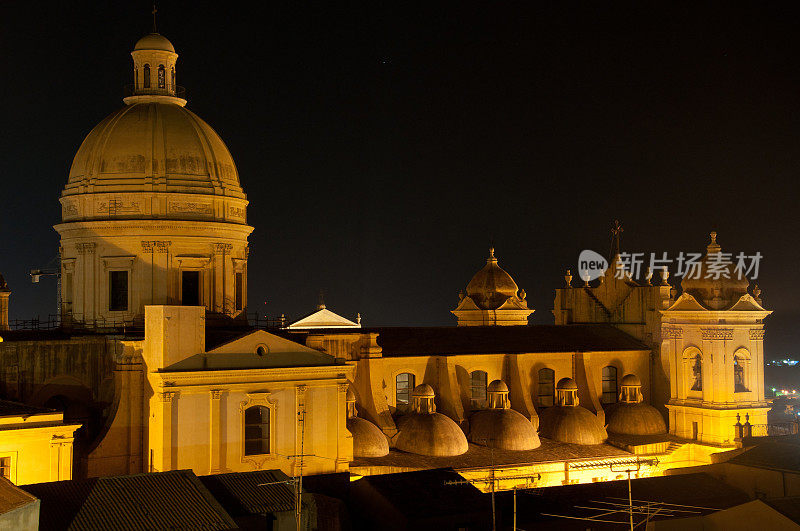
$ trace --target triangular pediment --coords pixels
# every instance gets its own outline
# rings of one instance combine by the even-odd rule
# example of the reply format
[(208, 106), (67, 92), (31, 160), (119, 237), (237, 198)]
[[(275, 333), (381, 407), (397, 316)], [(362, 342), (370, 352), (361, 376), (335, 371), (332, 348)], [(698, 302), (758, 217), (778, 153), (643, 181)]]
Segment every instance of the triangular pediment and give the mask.
[(334, 357), (262, 330), (258, 330), (228, 342), (205, 353), (197, 354), (165, 368), (166, 372), (181, 371), (255, 369), (266, 368), (327, 366), (336, 364)]
[(666, 311), (710, 311), (697, 301), (691, 294), (683, 293), (678, 298)]
[(325, 308), (323, 308), (315, 312), (288, 325), (287, 328), (292, 329), (319, 328), (360, 328), (361, 325), (345, 318)]
[(465, 296), (460, 302), (458, 306), (454, 311), (476, 310), (480, 310), (480, 309), (470, 296)]
[(749, 294), (743, 294), (739, 299), (728, 311), (767, 311)]

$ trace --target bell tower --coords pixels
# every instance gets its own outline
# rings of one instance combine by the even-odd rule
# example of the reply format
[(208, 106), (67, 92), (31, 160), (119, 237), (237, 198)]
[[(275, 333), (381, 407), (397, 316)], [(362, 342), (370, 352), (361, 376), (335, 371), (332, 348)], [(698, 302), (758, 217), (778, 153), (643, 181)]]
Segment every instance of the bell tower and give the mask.
[(662, 311), (661, 352), (668, 360), (671, 399), (668, 403), (670, 433), (682, 438), (718, 445), (730, 445), (734, 443), (737, 413), (743, 420), (748, 413), (751, 424), (766, 424), (769, 407), (764, 395), (763, 320), (773, 312), (764, 309), (757, 284), (749, 293), (749, 282), (741, 270), (735, 268), (716, 241), (717, 234), (712, 232), (706, 255), (694, 270), (687, 272), (682, 281), (683, 292), (671, 306)]

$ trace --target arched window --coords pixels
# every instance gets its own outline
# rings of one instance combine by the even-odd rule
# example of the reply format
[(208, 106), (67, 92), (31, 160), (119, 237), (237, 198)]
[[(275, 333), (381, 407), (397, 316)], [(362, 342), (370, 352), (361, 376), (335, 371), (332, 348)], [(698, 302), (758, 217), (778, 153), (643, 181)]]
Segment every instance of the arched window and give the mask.
[(150, 68), (149, 64), (145, 64), (143, 68), (143, 88), (150, 88), (151, 85), (150, 78), (151, 77)]
[(692, 379), (692, 385), (690, 389), (693, 391), (702, 391), (702, 362), (701, 355), (697, 354), (691, 361)]
[(611, 366), (607, 366), (602, 369), (602, 393), (601, 402), (604, 404), (612, 404), (617, 402), (617, 371), (616, 367)]
[(471, 403), (473, 408), (481, 408), (485, 407), (487, 399), (487, 390), (488, 376), (485, 371), (477, 370), (471, 373)]
[(746, 392), (750, 390), (746, 387), (745, 373), (745, 360), (737, 354), (734, 358), (734, 378), (735, 392)]
[(555, 388), (555, 375), (554, 370), (548, 368), (544, 368), (538, 371), (538, 402), (541, 407), (548, 407), (553, 406), (554, 402)]
[(413, 374), (409, 373), (401, 373), (396, 376), (396, 408), (403, 411), (408, 409), (410, 405), (411, 393), (415, 386), (415, 378)]
[(158, 89), (162, 89), (166, 88), (166, 76), (165, 69), (164, 65), (159, 65), (158, 70)]
[(176, 90), (176, 76), (174, 67), (172, 67), (171, 70), (171, 88), (174, 93)]
[(245, 442), (244, 443), (244, 455), (251, 455), (268, 454), (270, 451), (270, 411), (268, 407), (262, 406), (253, 406), (245, 409), (244, 420), (245, 424), (244, 429)]

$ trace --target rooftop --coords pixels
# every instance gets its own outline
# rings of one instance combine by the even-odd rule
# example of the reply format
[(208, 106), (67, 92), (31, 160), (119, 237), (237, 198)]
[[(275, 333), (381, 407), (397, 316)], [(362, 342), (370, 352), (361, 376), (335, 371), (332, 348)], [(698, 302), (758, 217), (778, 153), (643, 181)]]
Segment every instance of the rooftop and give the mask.
[(114, 477), (96, 478), (25, 485), (20, 488), (41, 499), (40, 529), (119, 529), (140, 530), (163, 529), (190, 529), (223, 530), (236, 528), (236, 524), (194, 474), (187, 470)]
[(607, 444), (593, 445), (579, 445), (559, 442), (541, 438), (541, 446), (532, 450), (517, 451), (497, 449), (493, 450), (485, 446), (470, 444), (466, 453), (458, 456), (443, 457), (427, 456), (408, 453), (393, 449), (385, 457), (355, 458), (351, 465), (351, 469), (362, 467), (390, 467), (396, 469), (417, 470), (443, 468), (451, 468), (459, 470), (497, 465), (519, 465), (562, 461), (574, 459), (582, 460), (621, 457), (632, 457), (631, 453)]

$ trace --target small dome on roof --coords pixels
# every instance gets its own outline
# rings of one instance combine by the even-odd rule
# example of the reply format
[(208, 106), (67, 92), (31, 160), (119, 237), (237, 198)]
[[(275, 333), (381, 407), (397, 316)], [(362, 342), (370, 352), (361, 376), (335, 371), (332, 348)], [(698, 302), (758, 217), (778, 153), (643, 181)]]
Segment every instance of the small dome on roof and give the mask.
[(746, 294), (749, 286), (749, 281), (740, 270), (736, 270), (735, 264), (727, 257), (722, 256), (721, 246), (716, 242), (717, 232), (710, 232), (711, 241), (707, 247), (707, 253), (701, 260), (682, 277), (681, 284), (683, 292), (691, 295), (699, 302), (709, 308), (718, 310), (730, 307), (738, 301), (740, 297)]
[(134, 50), (160, 50), (175, 53), (174, 45), (165, 37), (157, 33), (150, 33), (139, 39), (135, 45)]
[(433, 389), (430, 385), (426, 384), (421, 384), (417, 386), (412, 390), (412, 397), (429, 398), (434, 398), (435, 394)]
[(357, 417), (347, 419), (346, 428), (353, 436), (353, 453), (354, 457), (381, 457), (389, 454), (389, 447), (387, 438), (376, 425), (364, 419)]
[(471, 280), (466, 289), (466, 295), (470, 297), (479, 308), (490, 310), (497, 309), (505, 303), (509, 298), (518, 296), (519, 288), (511, 276), (498, 265), (497, 259), (494, 255), (494, 249), (490, 247), (490, 253), (486, 264)]
[(621, 402), (612, 409), (607, 418), (608, 419), (607, 432), (622, 435), (646, 435), (665, 434), (667, 430), (663, 416), (653, 407), (643, 402), (633, 403)]
[(489, 447), (507, 450), (533, 450), (541, 445), (538, 435), (531, 422), (520, 413), (512, 409), (488, 409), (475, 412), (470, 418), (470, 431), (469, 440), (474, 443)]
[(584, 445), (591, 445), (602, 444), (608, 437), (606, 430), (597, 416), (580, 406), (554, 406), (545, 409), (540, 415), (540, 436), (553, 440), (568, 443)]
[(571, 378), (567, 377), (568, 378), (561, 378), (557, 384), (556, 388), (562, 390), (577, 390), (578, 387), (575, 381)]
[(468, 448), (468, 442), (463, 432), (455, 422), (445, 415), (438, 413), (412, 413), (402, 417), (398, 423), (399, 431), (395, 445), (397, 449), (416, 454), (434, 456), (456, 456), (465, 453)]
[(634, 374), (627, 374), (621, 379), (620, 386), (641, 386), (642, 384), (640, 379)]
[(491, 382), (487, 387), (487, 392), (492, 392), (507, 393), (509, 392), (508, 386), (503, 381), (498, 379)]

